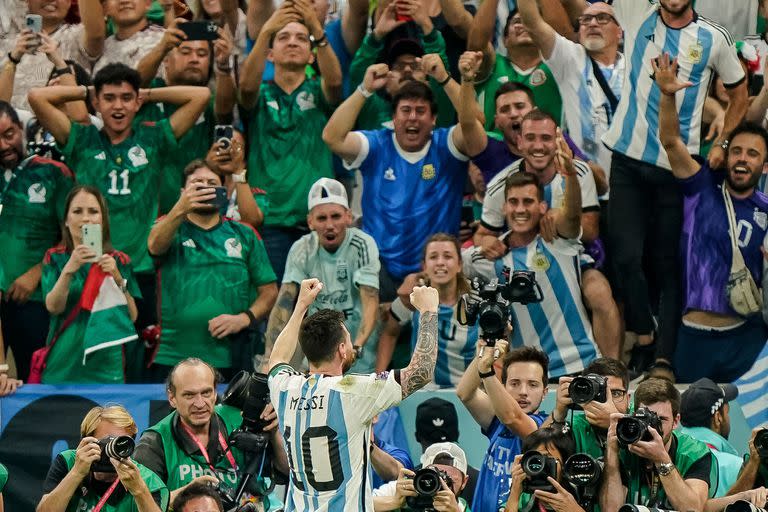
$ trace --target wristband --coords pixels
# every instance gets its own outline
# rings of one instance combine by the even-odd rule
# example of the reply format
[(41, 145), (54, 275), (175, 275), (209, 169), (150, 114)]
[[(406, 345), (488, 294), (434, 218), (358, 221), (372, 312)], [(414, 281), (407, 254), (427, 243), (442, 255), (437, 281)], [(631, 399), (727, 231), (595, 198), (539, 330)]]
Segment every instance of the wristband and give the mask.
[(51, 75), (51, 78), (55, 78), (60, 76), (62, 75), (69, 74), (72, 72), (68, 65), (64, 67), (58, 69), (54, 69), (54, 70)]
[(312, 44), (316, 47), (323, 47), (328, 45), (327, 36), (325, 32), (323, 32), (323, 35), (319, 38), (314, 38), (314, 36), (310, 36), (310, 40)]
[(495, 376), (495, 373), (493, 369), (492, 369), (485, 373), (483, 373), (478, 370), (478, 374), (481, 379), (487, 378), (493, 376)]
[(357, 87), (357, 90), (361, 93), (364, 98), (370, 98), (373, 94), (373, 92), (365, 89), (362, 83)]
[(450, 81), (452, 77), (451, 78), (450, 72), (443, 81), (438, 82), (438, 86), (439, 84), (442, 88), (443, 87)]
[(237, 173), (233, 173), (231, 176), (233, 182), (236, 183), (245, 183), (247, 182), (246, 177), (246, 170), (244, 169)]
[(20, 63), (21, 59), (22, 58), (17, 59), (13, 58), (12, 53), (10, 52), (8, 52), (7, 57), (9, 61), (15, 65), (17, 65)]
[(249, 328), (255, 328), (258, 321), (254, 314), (253, 313), (250, 309), (246, 309), (244, 312), (248, 317), (250, 322), (249, 324)]
[(5, 373), (9, 371), (9, 365), (6, 363), (2, 363), (4, 364), (0, 364), (0, 373)]

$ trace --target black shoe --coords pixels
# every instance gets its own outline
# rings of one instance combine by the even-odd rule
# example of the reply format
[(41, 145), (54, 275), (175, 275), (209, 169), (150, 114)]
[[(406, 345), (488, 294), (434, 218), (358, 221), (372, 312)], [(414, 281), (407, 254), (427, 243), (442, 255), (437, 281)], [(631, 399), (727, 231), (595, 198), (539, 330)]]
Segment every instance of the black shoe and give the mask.
[(648, 370), (655, 361), (656, 342), (646, 345), (635, 344), (631, 350), (631, 355), (628, 368), (631, 372), (638, 375)]

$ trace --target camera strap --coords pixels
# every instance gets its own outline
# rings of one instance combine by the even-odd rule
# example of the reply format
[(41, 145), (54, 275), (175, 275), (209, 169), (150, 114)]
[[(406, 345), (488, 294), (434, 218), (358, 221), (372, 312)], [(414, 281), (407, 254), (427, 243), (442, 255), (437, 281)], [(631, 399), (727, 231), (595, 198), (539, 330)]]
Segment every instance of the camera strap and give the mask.
[[(208, 454), (207, 450), (197, 438), (192, 431), (183, 421), (179, 420), (179, 422), (184, 430), (199, 449), (204, 459), (216, 476), (217, 474), (216, 469), (212, 463)], [(238, 470), (237, 463), (220, 429), (218, 432), (218, 441), (227, 459), (235, 472)]]
[(114, 481), (101, 498), (91, 512), (100, 512), (103, 507), (116, 488), (120, 482), (118, 477)]

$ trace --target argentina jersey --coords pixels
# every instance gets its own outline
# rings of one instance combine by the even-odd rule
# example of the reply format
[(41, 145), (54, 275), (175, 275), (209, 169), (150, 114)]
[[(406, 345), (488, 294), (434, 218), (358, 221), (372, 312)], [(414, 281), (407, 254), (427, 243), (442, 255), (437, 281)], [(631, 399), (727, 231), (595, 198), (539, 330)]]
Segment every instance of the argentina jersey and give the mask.
[[(481, 222), (485, 228), (495, 231), (501, 231), (506, 224), (504, 205), (506, 201), (505, 192), (506, 179), (513, 174), (525, 170), (525, 160), (518, 160), (500, 172), (488, 183), (482, 209)], [(587, 164), (579, 160), (573, 160), (576, 169), (582, 197), (582, 212), (599, 211), (599, 206), (594, 178), (591, 170)], [(565, 181), (560, 173), (556, 173), (550, 182), (544, 185), (544, 199), (550, 209), (563, 207), (565, 191)]]
[(402, 391), (393, 371), (367, 375), (349, 374), (343, 376), (307, 375), (298, 373), (287, 364), (278, 364), (270, 372), (268, 380), (272, 405), (277, 413), (279, 425), (290, 467), (290, 476), (285, 511), (355, 512), (374, 511), (370, 479), (370, 462), (368, 458), (371, 440), (371, 422), (375, 415), (399, 403), (402, 397)]
[[(425, 386), (425, 390), (450, 387), (456, 387), (463, 374), (475, 356), (478, 336), (478, 325), (463, 325), (459, 323), (456, 313), (458, 307), (440, 304), (438, 314), (438, 349), (433, 382)], [(412, 325), (411, 344), (413, 349), (416, 344), (418, 334), (420, 314), (405, 307), (399, 297), (391, 305), (391, 314), (402, 326), (410, 321)]]
[(504, 281), (503, 268), (508, 266), (511, 271), (526, 270), (535, 272), (536, 280), (542, 290), (543, 298), (542, 302), (523, 305), (516, 302), (513, 306), (513, 332), (511, 343), (512, 347), (533, 346), (541, 348), (550, 358), (550, 378), (582, 371), (598, 354), (587, 313), (581, 298), (579, 254), (582, 248), (578, 240), (568, 240), (557, 237), (551, 244), (537, 236), (531, 243), (523, 247), (513, 248), (503, 257), (494, 261), (487, 260), (475, 246), (463, 255), (465, 275), (470, 279), (476, 276), (489, 280), (496, 277)]
[[(596, 161), (608, 174), (610, 168), (612, 152), (601, 143), (601, 138), (607, 131), (613, 119), (613, 113), (609, 102), (594, 74), (593, 65), (584, 47), (557, 34), (551, 56), (545, 60), (557, 82), (563, 102), (564, 117), (566, 130), (578, 147), (582, 149), (590, 160)], [(599, 66), (598, 72), (602, 72), (606, 82), (616, 98), (620, 98), (625, 75), (625, 58), (618, 52), (616, 62), (611, 66)], [(575, 72), (574, 62), (580, 68), (580, 72)]]
[(699, 154), (702, 110), (714, 73), (721, 77), (726, 87), (739, 84), (745, 77), (732, 38), (724, 27), (696, 14), (692, 22), (680, 29), (669, 28), (661, 19), (658, 5), (647, 0), (614, 0), (613, 4), (617, 18), (624, 29), (625, 53), (627, 69), (619, 105), (612, 124), (603, 141), (612, 150), (638, 160), (667, 169), (671, 166), (658, 138), (658, 110), (660, 91), (652, 78), (651, 60), (667, 52), (679, 62), (678, 78), (693, 85), (676, 93), (676, 102), (680, 123), (680, 135), (691, 154)]
[(423, 150), (409, 153), (400, 147), (393, 131), (388, 129), (352, 132), (360, 138), (361, 150), (356, 160), (344, 164), (349, 169), (359, 168), (363, 178), (362, 208), (363, 214), (363, 230), (372, 236), (378, 245), (380, 256), (387, 270), (397, 278), (419, 270), (424, 241), (433, 234), (440, 232), (458, 234), (463, 193), (467, 175), (468, 157), (459, 152), (452, 140), (453, 128), (436, 128)]

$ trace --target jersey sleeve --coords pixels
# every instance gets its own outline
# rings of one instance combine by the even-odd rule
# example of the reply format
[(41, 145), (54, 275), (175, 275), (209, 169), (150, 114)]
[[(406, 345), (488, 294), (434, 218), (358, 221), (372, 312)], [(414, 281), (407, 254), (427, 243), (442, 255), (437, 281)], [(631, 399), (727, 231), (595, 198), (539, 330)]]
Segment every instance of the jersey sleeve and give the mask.
[(63, 172), (58, 173), (56, 188), (54, 195), (54, 206), (57, 218), (62, 221), (65, 217), (66, 199), (70, 191), (74, 185), (74, 179), (71, 170), (69, 175)]
[(586, 212), (599, 210), (599, 205), (594, 176), (589, 166), (585, 163), (581, 163), (582, 165), (577, 164), (577, 169), (582, 201), (582, 211)]
[(391, 407), (399, 404), (402, 399), (402, 389), (395, 377), (395, 371), (379, 372), (365, 375), (355, 374), (347, 374), (337, 382), (333, 388), (344, 396), (343, 400), (350, 403), (351, 408), (364, 423), (368, 423), (379, 413)]
[(722, 79), (723, 83), (726, 88), (738, 85), (744, 80), (745, 74), (738, 57), (738, 53), (730, 34), (717, 32), (716, 40), (715, 56), (713, 62), (714, 69), (718, 76)]
[(354, 131), (349, 134), (356, 137), (360, 140), (360, 149), (358, 155), (351, 161), (343, 161), (344, 167), (349, 170), (360, 169), (361, 173), (365, 174), (366, 172), (371, 170), (371, 166), (363, 165), (368, 161), (375, 161), (378, 147), (378, 138), (375, 131)]
[(503, 210), (504, 184), (506, 173), (497, 175), (487, 186), (486, 196), (482, 206), (481, 223), (487, 228), (494, 231), (499, 231), (503, 229), (506, 221)]
[(681, 191), (684, 196), (694, 196), (706, 188), (714, 186), (716, 183), (714, 174), (708, 166), (703, 166), (700, 170), (691, 176), (677, 180)]
[(579, 51), (582, 46), (567, 39), (561, 35), (556, 33), (555, 36), (555, 41), (551, 55), (545, 62), (557, 80), (567, 80), (568, 73), (573, 73), (573, 63), (582, 61), (582, 52)]
[(92, 125), (83, 125), (79, 123), (72, 122), (70, 126), (70, 133), (66, 144), (62, 146), (57, 144), (57, 147), (65, 158), (68, 166), (73, 172), (77, 169), (80, 161), (78, 148), (93, 146), (90, 142), (94, 133), (99, 131)]
[(358, 286), (368, 286), (379, 290), (379, 275), (381, 266), (379, 256), (378, 249), (372, 238), (368, 237), (364, 238), (360, 237), (360, 243), (362, 246), (358, 247), (359, 257), (363, 263), (353, 274), (353, 282)]
[(251, 284), (256, 287), (271, 283), (277, 280), (276, 276), (267, 255), (263, 242), (252, 232), (249, 233), (250, 243), (250, 249), (248, 255), (248, 266)]
[(309, 277), (306, 267), (307, 259), (307, 252), (305, 238), (303, 237), (292, 244), (287, 257), (283, 276), (282, 283), (293, 283), (300, 284), (304, 279), (308, 279)]
[(452, 158), (462, 162), (466, 162), (469, 161), (469, 156), (463, 154), (456, 146), (453, 139), (453, 135), (456, 125), (455, 125), (447, 129), (446, 138), (446, 145), (448, 152)]
[(56, 259), (52, 258), (47, 254), (42, 266), (41, 283), (40, 285), (43, 299), (45, 299), (46, 295), (50, 292), (55, 285), (61, 273), (61, 270), (58, 265)]
[(274, 405), (274, 401), (280, 392), (288, 388), (289, 379), (302, 376), (288, 364), (283, 362), (279, 362), (269, 371), (268, 378), (268, 384), (270, 395)]
[(411, 322), (413, 317), (414, 312), (406, 307), (403, 303), (399, 297), (393, 301), (390, 307), (390, 312), (392, 316), (396, 319), (401, 326), (405, 325)]

